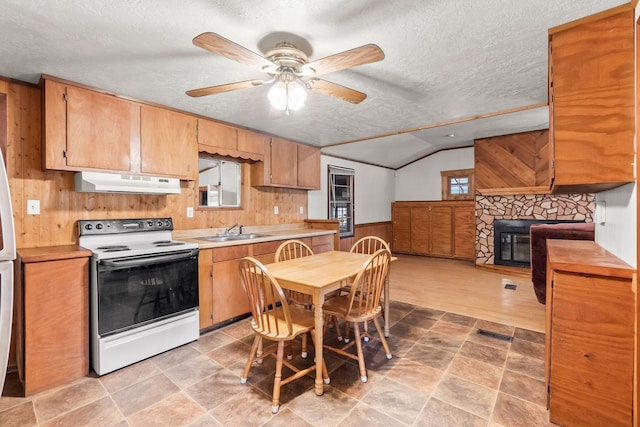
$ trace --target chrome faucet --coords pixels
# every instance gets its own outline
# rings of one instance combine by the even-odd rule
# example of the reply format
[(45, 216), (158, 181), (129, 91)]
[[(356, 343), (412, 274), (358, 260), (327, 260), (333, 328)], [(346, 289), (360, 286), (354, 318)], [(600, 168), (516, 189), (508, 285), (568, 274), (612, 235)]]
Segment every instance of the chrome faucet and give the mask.
[(239, 223), (237, 223), (232, 226), (226, 229), (224, 233), (225, 234), (229, 234), (234, 228), (239, 227), (239, 234), (242, 234), (242, 231), (243, 225), (239, 225)]

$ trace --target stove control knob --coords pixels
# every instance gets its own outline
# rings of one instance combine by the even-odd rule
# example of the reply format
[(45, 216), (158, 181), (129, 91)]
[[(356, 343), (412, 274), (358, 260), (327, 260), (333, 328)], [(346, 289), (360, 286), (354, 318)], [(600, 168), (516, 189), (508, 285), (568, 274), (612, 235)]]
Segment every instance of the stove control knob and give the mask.
[(157, 225), (158, 227), (162, 227), (163, 226), (163, 222), (159, 220), (158, 222), (157, 220)]
[(99, 223), (95, 225), (96, 229), (101, 230), (103, 227), (104, 226), (100, 223)]
[(86, 224), (84, 228), (87, 230), (91, 230), (93, 229), (93, 225), (91, 224)]
[(151, 227), (149, 228), (153, 227), (153, 223), (154, 225), (153, 221), (149, 220), (147, 223), (148, 227)]
[(168, 227), (172, 224), (171, 223), (169, 219), (166, 219), (164, 223), (165, 226)]

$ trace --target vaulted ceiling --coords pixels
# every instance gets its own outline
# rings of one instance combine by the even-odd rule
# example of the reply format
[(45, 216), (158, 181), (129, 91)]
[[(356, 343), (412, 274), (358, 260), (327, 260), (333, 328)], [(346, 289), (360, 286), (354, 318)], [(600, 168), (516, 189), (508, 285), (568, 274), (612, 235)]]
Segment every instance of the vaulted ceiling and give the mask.
[[(547, 94), (547, 29), (627, 2), (616, 0), (526, 0), (481, 0), (477, 1), (411, 0), (320, 0), (235, 0), (117, 0), (101, 2), (78, 0), (3, 0), (0, 5), (0, 75), (37, 84), (41, 72), (122, 95), (167, 106), (323, 148), (322, 153), (396, 169), (440, 149), (472, 145), (473, 139), (548, 127)], [(267, 102), (268, 85), (196, 98), (185, 95), (187, 90), (245, 80), (266, 78), (260, 71), (192, 45), (192, 39), (203, 32), (214, 32), (262, 56), (279, 42), (291, 42), (307, 53), (311, 61), (370, 43), (380, 46), (386, 57), (381, 61), (323, 75), (326, 80), (366, 93), (368, 98), (357, 105), (310, 90), (305, 106), (287, 115), (275, 114)]]

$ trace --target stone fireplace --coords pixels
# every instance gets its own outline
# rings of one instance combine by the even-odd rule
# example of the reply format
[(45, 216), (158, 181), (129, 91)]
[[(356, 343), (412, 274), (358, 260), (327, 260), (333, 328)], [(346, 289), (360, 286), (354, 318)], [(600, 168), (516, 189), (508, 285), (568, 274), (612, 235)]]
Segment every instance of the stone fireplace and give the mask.
[(490, 195), (486, 196), (476, 192), (476, 264), (494, 264), (495, 256), (494, 231), (494, 219), (519, 220), (568, 221), (592, 222), (592, 215), (594, 211), (594, 194), (575, 194), (553, 195), (543, 194)]

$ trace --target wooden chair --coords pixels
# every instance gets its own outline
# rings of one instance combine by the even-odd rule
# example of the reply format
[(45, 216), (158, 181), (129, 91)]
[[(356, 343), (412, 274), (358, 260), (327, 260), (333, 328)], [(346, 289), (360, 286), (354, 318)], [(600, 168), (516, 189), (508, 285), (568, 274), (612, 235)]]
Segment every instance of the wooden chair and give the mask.
[(367, 236), (360, 239), (351, 247), (350, 252), (355, 253), (372, 254), (381, 249), (385, 249), (390, 250), (388, 243), (382, 239), (376, 236)]
[[(375, 236), (366, 236), (355, 242), (349, 251), (353, 253), (372, 254), (381, 249), (390, 250), (389, 244), (379, 237)], [(349, 335), (348, 322), (345, 326), (344, 340), (346, 344), (349, 342)], [(341, 288), (342, 293), (347, 293), (351, 290), (348, 284), (347, 284)], [(384, 282), (386, 287), (388, 284), (388, 275)], [(365, 321), (364, 330), (367, 331), (368, 324)], [(367, 343), (368, 337), (366, 334), (363, 338)], [(383, 316), (387, 315), (383, 311)], [(342, 337), (338, 337), (339, 341)]]
[[(292, 341), (299, 335), (309, 332), (315, 341), (314, 317), (313, 313), (301, 306), (289, 304), (286, 296), (274, 277), (269, 273), (265, 266), (255, 259), (250, 257), (245, 257), (240, 262), (240, 273), (243, 286), (249, 300), (252, 316), (251, 325), (255, 334), (254, 341), (241, 378), (241, 383), (245, 384), (255, 357), (259, 363), (264, 356), (273, 355), (273, 351), (266, 354), (261, 354), (263, 338), (277, 342), (275, 377), (272, 399), (272, 412), (277, 413), (279, 408), (280, 387), (284, 385), (315, 371), (315, 364), (305, 369), (299, 369), (284, 359), (284, 343)], [(323, 378), (325, 383), (329, 384), (329, 375), (323, 358), (320, 354), (320, 360), (315, 363), (322, 363)], [(295, 373), (282, 380), (282, 368), (283, 364)]]
[[(314, 254), (312, 249), (302, 241), (293, 239), (283, 242), (276, 251), (275, 256), (275, 263), (312, 255)], [(300, 305), (311, 311), (313, 306), (312, 300), (312, 296), (304, 293), (289, 290), (285, 290), (285, 293), (289, 302), (293, 304)], [(307, 336), (305, 333), (302, 337), (302, 342), (301, 357), (306, 358), (308, 354), (307, 351)], [(290, 345), (287, 355), (287, 359), (292, 360), (292, 351)]]
[[(384, 282), (388, 273), (391, 255), (387, 249), (380, 249), (373, 254), (364, 265), (353, 281), (348, 295), (341, 295), (327, 301), (323, 307), (325, 315), (343, 318), (345, 322), (353, 324), (357, 356), (345, 351), (355, 343), (353, 341), (340, 348), (325, 345), (326, 348), (353, 359), (358, 360), (362, 382), (367, 382), (367, 375), (362, 347), (359, 323), (363, 323), (372, 320), (375, 326), (388, 359), (392, 359), (392, 355), (379, 323), (378, 319), (382, 314), (382, 309), (380, 301), (384, 286)], [(363, 333), (368, 337), (368, 331)]]

